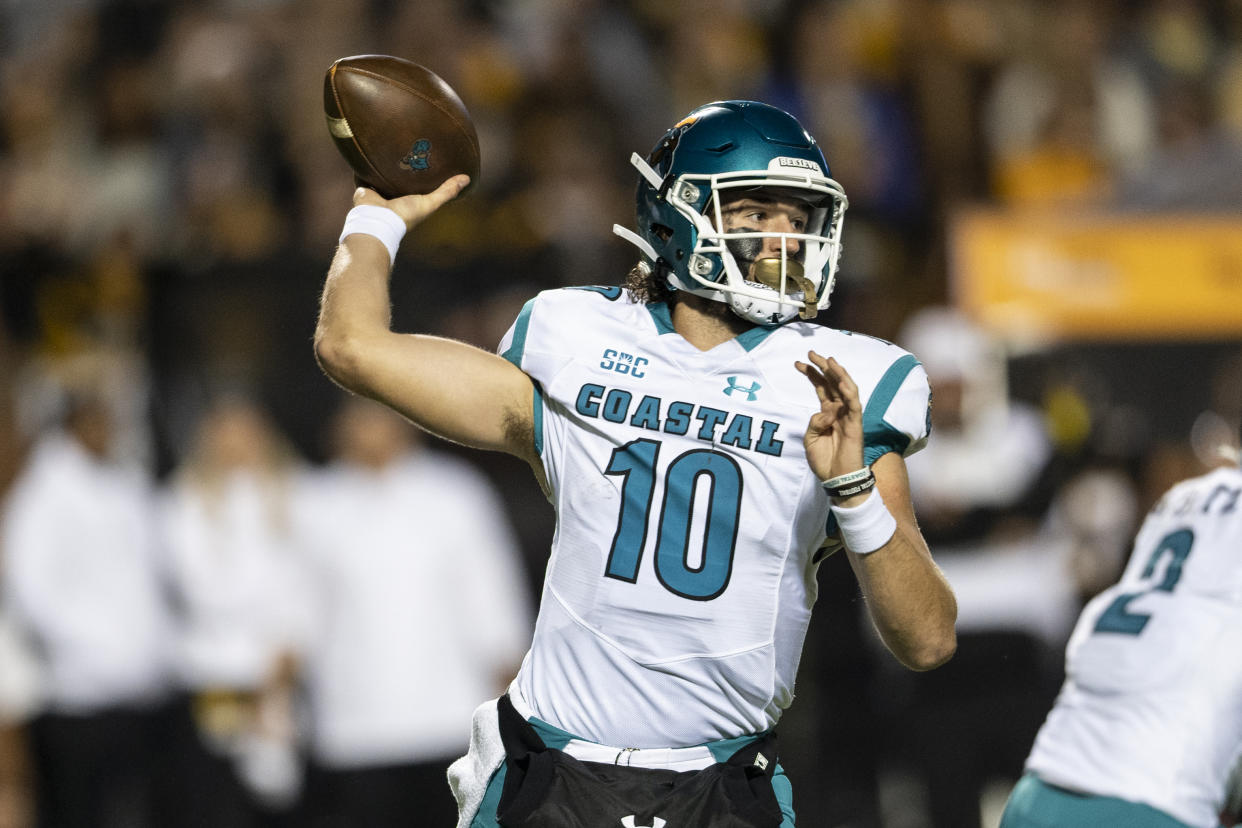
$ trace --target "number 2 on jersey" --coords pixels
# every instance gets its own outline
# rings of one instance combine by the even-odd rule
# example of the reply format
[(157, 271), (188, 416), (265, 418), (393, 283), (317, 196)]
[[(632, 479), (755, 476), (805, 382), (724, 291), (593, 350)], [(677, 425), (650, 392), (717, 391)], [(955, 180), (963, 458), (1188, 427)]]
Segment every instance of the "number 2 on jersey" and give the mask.
[[(725, 454), (697, 448), (681, 454), (670, 463), (665, 475), (655, 552), (655, 573), (662, 586), (677, 595), (694, 600), (710, 600), (722, 594), (730, 578), (740, 515), (742, 476), (740, 466)], [(604, 474), (623, 477), (620, 514), (605, 572), (606, 576), (635, 584), (647, 539), (647, 528), (656, 493), (656, 463), (662, 443), (640, 438), (614, 450)], [(708, 490), (702, 539), (701, 561), (692, 566), (690, 556), (696, 500), (701, 490), (700, 478), (707, 476)]]
[(1184, 563), (1190, 552), (1194, 539), (1194, 533), (1189, 529), (1181, 529), (1165, 536), (1157, 545), (1141, 574), (1144, 579), (1152, 577), (1159, 562), (1168, 553), (1170, 561), (1160, 582), (1144, 590), (1129, 592), (1119, 595), (1100, 616), (1093, 631), (1135, 635), (1140, 634), (1150, 619), (1150, 614), (1129, 612), (1128, 605), (1134, 600), (1153, 591), (1172, 592), (1181, 577)]

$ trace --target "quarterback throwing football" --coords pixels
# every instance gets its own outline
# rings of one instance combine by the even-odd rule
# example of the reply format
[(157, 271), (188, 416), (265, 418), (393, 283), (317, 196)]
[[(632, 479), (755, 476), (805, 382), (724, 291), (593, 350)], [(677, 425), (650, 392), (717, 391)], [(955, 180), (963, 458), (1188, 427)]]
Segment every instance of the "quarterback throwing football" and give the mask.
[(617, 228), (643, 255), (622, 285), (548, 290), (529, 300), (494, 354), (445, 339), (390, 330), (388, 278), (402, 235), (460, 192), (469, 179), (457, 175), (431, 194), (385, 201), (369, 189), (358, 190), (326, 281), (315, 345), (322, 368), (341, 386), (384, 402), (432, 433), (468, 446), (511, 453), (527, 461), (556, 510), (557, 522), (532, 646), (507, 694), (476, 711), (470, 752), (449, 771), (464, 828), (498, 826), (794, 826), (792, 791), (779, 763), (773, 729), (790, 703), (822, 557), (844, 547), (880, 637), (899, 661), (915, 671), (937, 667), (954, 653), (956, 604), (915, 523), (903, 459), (928, 439), (929, 386), (916, 357), (885, 341), (819, 325), (811, 320), (830, 303), (847, 200), (814, 140), (792, 115), (757, 101), (723, 101), (701, 106), (664, 134), (647, 157), (632, 156), (638, 172), (637, 228)]

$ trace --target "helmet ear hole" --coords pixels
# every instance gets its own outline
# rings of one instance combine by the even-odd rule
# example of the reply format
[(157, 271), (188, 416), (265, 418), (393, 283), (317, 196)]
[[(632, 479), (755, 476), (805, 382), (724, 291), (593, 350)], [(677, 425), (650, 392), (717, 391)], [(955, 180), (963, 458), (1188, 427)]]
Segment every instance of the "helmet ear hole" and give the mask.
[(652, 223), (650, 226), (651, 232), (655, 234), (662, 241), (666, 242), (672, 237), (674, 232), (673, 229), (665, 225)]

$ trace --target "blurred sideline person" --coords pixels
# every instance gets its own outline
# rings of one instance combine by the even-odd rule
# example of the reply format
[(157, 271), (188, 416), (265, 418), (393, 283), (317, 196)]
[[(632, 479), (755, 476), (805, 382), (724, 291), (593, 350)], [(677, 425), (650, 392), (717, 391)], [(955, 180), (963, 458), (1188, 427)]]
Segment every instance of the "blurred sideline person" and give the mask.
[(211, 828), (241, 828), (261, 824), (266, 813), (290, 808), (297, 792), (298, 765), (290, 704), (293, 646), (302, 623), (294, 525), (299, 466), (293, 453), (259, 405), (240, 396), (227, 396), (210, 405), (199, 424), (193, 447), (162, 492), (160, 516), (162, 569), (174, 606), (174, 665), (181, 696), (178, 707), (179, 767), (186, 824)]
[(359, 397), (345, 402), (332, 423), (334, 461), (315, 481), (304, 526), (313, 626), (307, 640), (304, 669), (311, 766), (306, 802), (309, 826), (449, 826), (455, 821), (455, 806), (446, 783), (446, 768), (466, 748), (468, 734), (462, 726), (477, 705), (500, 692), (514, 675), (530, 638), (531, 610), (520, 553), (497, 493), (481, 473), (456, 457), (424, 447), (414, 427), (387, 408)]
[(980, 538), (1029, 532), (1042, 517), (1047, 498), (1040, 498), (1034, 507), (1025, 503), (1036, 491), (1052, 457), (1052, 443), (1039, 411), (1010, 397), (1002, 346), (961, 312), (947, 307), (927, 306), (909, 316), (896, 340), (919, 356), (936, 394), (931, 411), (934, 440), (909, 463), (912, 493), (925, 534), (947, 544), (977, 542)]
[(923, 781), (932, 828), (978, 828), (983, 820), (981, 803), (994, 786), (1006, 793), (1020, 777), (1026, 752), (1060, 684), (1059, 655), (1078, 608), (1065, 561), (1039, 527), (1049, 502), (1043, 491), (1054, 453), (1039, 410), (1010, 398), (1002, 347), (959, 310), (930, 305), (915, 312), (903, 325), (896, 341), (920, 357), (935, 394), (930, 416), (934, 440), (908, 463), (911, 491), (920, 525), (958, 599), (958, 655), (941, 670), (892, 679), (909, 687), (908, 705), (898, 708), (894, 762), (911, 764)]
[(69, 398), (63, 427), (41, 436), (10, 491), (4, 515), (5, 589), (14, 620), (35, 645), (44, 682), (44, 705), (31, 730), (39, 828), (110, 828), (169, 825), (159, 760), (169, 701), (168, 616), (156, 575), (153, 491), (145, 473), (112, 460), (114, 426), (111, 412), (100, 398), (84, 393)]
[[(29, 746), (28, 725), (38, 708), (41, 693), (40, 680), (34, 656), (25, 639), (14, 626), (5, 609), (5, 601), (0, 593), (0, 828), (29, 828), (35, 824), (32, 771)], [(3, 556), (0, 554), (0, 581), (3, 581)]]
[(1225, 828), (1242, 828), (1242, 757), (1238, 758), (1228, 779), (1220, 823)]
[(1242, 469), (1233, 463), (1174, 485), (1150, 511), (1137, 534), (1129, 562), (1119, 582), (1093, 598), (1083, 610), (1066, 650), (1066, 681), (1035, 742), (1026, 763), (1026, 774), (1011, 793), (1000, 828), (1215, 828), (1225, 808), (1227, 780), (1242, 751), (1242, 583)]
[(385, 201), (365, 188), (357, 192), (324, 288), (315, 351), (326, 372), (342, 386), (385, 402), (431, 433), (472, 447), (504, 451), (526, 460), (557, 511), (557, 524), (532, 646), (506, 695), (476, 710), (470, 752), (451, 770), (461, 828), (517, 824), (794, 825), (792, 787), (779, 764), (773, 729), (790, 703), (823, 555), (845, 548), (881, 638), (903, 665), (922, 671), (943, 664), (954, 652), (955, 601), (915, 524), (903, 457), (924, 445), (929, 389), (916, 357), (888, 343), (809, 322), (827, 304), (835, 276), (846, 198), (814, 140), (791, 115), (760, 102), (724, 101), (702, 106), (665, 133), (645, 160), (638, 155), (637, 231), (616, 228), (643, 253), (625, 286), (566, 288), (541, 292), (524, 307), (495, 354), (441, 338), (392, 332), (387, 279), (402, 235), (463, 190), (466, 176), (453, 177), (432, 194)]

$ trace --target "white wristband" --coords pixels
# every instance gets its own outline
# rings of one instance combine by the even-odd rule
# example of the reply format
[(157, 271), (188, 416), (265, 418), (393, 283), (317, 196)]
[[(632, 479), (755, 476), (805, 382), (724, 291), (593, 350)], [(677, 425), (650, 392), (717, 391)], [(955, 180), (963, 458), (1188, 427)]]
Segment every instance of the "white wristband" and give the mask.
[(878, 490), (874, 489), (859, 506), (845, 507), (834, 505), (830, 507), (836, 518), (842, 542), (851, 550), (859, 555), (865, 555), (877, 550), (886, 544), (893, 536), (897, 527), (895, 520), (887, 508)]
[(404, 220), (394, 211), (388, 208), (374, 205), (359, 205), (352, 208), (347, 214), (342, 232), (338, 241), (343, 242), (347, 236), (357, 233), (371, 236), (383, 243), (389, 253), (390, 266), (394, 263), (399, 245), (407, 229)]

